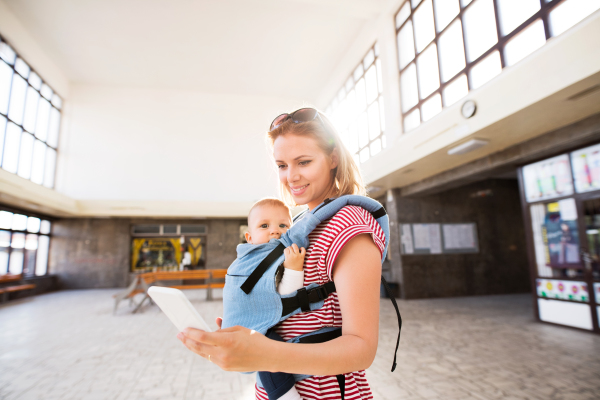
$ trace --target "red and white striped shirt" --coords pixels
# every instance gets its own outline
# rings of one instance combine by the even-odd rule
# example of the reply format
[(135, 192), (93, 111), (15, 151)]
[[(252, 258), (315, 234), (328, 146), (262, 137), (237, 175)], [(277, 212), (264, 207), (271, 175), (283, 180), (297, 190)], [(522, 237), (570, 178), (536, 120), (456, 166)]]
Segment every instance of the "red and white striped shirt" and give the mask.
[[(321, 223), (311, 232), (304, 262), (304, 287), (314, 282), (320, 285), (332, 280), (331, 274), (336, 259), (344, 245), (358, 234), (369, 233), (382, 254), (385, 246), (385, 234), (370, 213), (358, 206), (345, 206), (329, 220)], [(325, 301), (323, 307), (318, 310), (296, 314), (279, 324), (276, 328), (276, 332), (285, 340), (326, 327), (342, 327), (342, 316), (338, 300), (337, 293), (331, 293)], [(313, 376), (296, 383), (296, 388), (304, 400), (315, 399), (340, 400), (341, 396), (336, 376)], [(345, 374), (345, 400), (360, 400), (373, 399), (371, 391), (367, 382), (364, 370)], [(256, 400), (268, 400), (268, 396), (262, 388), (256, 387)]]

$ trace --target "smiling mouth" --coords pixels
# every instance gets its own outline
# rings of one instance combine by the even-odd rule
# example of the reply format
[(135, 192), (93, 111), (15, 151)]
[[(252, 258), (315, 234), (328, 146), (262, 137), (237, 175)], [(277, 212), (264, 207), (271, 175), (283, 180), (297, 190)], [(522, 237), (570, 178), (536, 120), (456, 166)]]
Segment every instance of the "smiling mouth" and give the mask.
[(290, 191), (291, 189), (292, 193), (296, 193), (301, 191), (305, 189), (305, 188), (310, 185), (308, 184), (300, 187), (294, 188), (290, 186)]

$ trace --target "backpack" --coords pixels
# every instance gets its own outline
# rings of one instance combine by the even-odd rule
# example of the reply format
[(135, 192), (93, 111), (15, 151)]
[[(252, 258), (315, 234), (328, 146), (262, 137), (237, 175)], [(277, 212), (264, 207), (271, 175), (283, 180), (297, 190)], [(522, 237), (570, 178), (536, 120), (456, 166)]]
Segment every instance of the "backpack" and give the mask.
[[(294, 243), (303, 248), (308, 248), (308, 235), (322, 222), (331, 218), (343, 207), (349, 205), (359, 206), (369, 212), (378, 223), (385, 234), (385, 246), (381, 261), (385, 260), (389, 244), (389, 221), (387, 213), (380, 203), (367, 197), (358, 195), (346, 195), (333, 199), (328, 199), (311, 211), (307, 210), (296, 217), (291, 228), (278, 239), (271, 239), (268, 243), (256, 245), (248, 244), (238, 245), (238, 257), (228, 269), (223, 292), (223, 302), (224, 306), (222, 328), (240, 325), (263, 334), (280, 322), (296, 314), (321, 308), (326, 298), (335, 291), (335, 284), (331, 281), (321, 285), (314, 283), (287, 295), (281, 295), (277, 292), (276, 283), (277, 273), (284, 260), (283, 250)], [(290, 342), (312, 343), (323, 342), (341, 336), (341, 328), (326, 327), (320, 330), (291, 339)], [(392, 373), (396, 367), (396, 357), (399, 344), (402, 321), (397, 304), (386, 281), (382, 275), (381, 282), (396, 311), (399, 329), (392, 368)], [(311, 375), (295, 375), (296, 381)]]

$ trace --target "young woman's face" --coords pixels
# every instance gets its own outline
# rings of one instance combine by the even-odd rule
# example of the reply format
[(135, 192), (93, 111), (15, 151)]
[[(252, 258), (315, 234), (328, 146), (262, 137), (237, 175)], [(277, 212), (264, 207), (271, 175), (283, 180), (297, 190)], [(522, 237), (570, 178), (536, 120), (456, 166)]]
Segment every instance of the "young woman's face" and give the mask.
[(335, 150), (330, 157), (322, 151), (313, 138), (295, 135), (288, 133), (277, 138), (274, 143), (274, 156), (279, 172), (279, 180), (288, 187), (296, 204), (307, 205), (311, 210), (322, 202), (334, 183), (331, 172), (339, 164)]

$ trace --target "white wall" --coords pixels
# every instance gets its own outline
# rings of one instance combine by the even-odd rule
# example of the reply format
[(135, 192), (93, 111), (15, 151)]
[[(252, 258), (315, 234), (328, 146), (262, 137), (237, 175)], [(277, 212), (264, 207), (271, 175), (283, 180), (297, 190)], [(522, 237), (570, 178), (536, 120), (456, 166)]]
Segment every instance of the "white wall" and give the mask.
[(64, 100), (55, 190), (51, 190), (0, 170), (0, 197), (2, 202), (15, 206), (58, 215), (89, 216), (168, 216), (180, 217), (245, 216), (250, 205), (260, 197), (277, 195), (277, 179), (265, 140), (266, 128), (277, 114), (310, 104), (304, 99), (297, 99), (225, 94), (213, 94), (190, 91), (102, 86), (69, 82), (61, 69), (36, 42), (4, 2), (0, 0), (0, 33)]
[(252, 96), (208, 94), (194, 92), (83, 85), (72, 85), (67, 124), (62, 133), (61, 149), (63, 160), (59, 191), (77, 200), (139, 200), (144, 201), (251, 202), (268, 195), (277, 195), (276, 174), (265, 141), (265, 134), (269, 124), (276, 115), (302, 105), (303, 101)]
[(60, 69), (37, 43), (2, 0), (0, 0), (0, 33), (14, 48), (17, 52), (51, 87), (65, 99), (69, 97), (69, 83), (67, 78)]
[(277, 195), (277, 180), (265, 140), (265, 133), (271, 120), (280, 113), (309, 104), (305, 100), (259, 96), (212, 94), (189, 91), (142, 88), (114, 87), (72, 83), (32, 37), (2, 0), (0, 0), (0, 33), (64, 100), (55, 190), (51, 190), (0, 170), (0, 196), (3, 203), (58, 215), (101, 216), (244, 216), (251, 203), (262, 197)]

